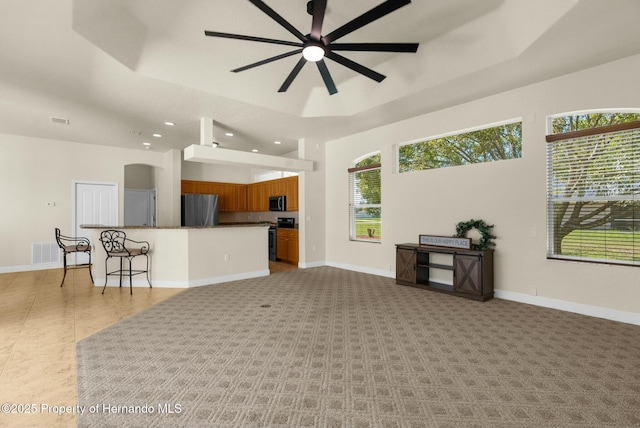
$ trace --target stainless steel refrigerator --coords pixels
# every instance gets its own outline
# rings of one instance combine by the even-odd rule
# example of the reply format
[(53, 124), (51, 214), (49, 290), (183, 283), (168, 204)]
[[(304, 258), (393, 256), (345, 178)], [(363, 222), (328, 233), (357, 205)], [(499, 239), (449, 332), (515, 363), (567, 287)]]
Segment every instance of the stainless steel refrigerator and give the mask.
[(181, 196), (181, 226), (211, 226), (218, 225), (218, 195), (212, 194), (186, 194)]

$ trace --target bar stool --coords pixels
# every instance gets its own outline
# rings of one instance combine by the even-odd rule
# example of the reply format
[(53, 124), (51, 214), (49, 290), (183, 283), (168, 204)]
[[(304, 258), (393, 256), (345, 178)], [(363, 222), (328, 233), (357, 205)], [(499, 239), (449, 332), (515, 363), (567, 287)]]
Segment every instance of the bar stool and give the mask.
[[(146, 273), (147, 278), (150, 288), (152, 288), (149, 276), (149, 259), (148, 255), (150, 248), (149, 242), (145, 241), (137, 241), (126, 238), (126, 232), (118, 230), (104, 230), (100, 236), (100, 240), (107, 254), (105, 261), (105, 285), (102, 292), (103, 295), (106, 288), (108, 275), (119, 275), (120, 281), (120, 287), (122, 287), (122, 279), (123, 273), (129, 275), (130, 289), (130, 294), (132, 294), (132, 276), (139, 274)], [(138, 256), (145, 256), (146, 260), (146, 270), (134, 270), (132, 267), (132, 260)], [(107, 266), (110, 258), (120, 258), (120, 268), (109, 273)], [(128, 269), (124, 269), (123, 262), (126, 258), (129, 263)]]
[[(72, 269), (88, 267), (91, 280), (92, 283), (94, 283), (91, 270), (91, 247), (90, 242), (87, 238), (81, 237), (70, 237), (61, 234), (61, 230), (59, 228), (55, 228), (55, 235), (56, 241), (63, 253), (63, 261), (64, 273), (60, 287), (62, 287), (64, 283), (68, 269)], [(82, 253), (88, 254), (89, 259), (88, 263), (68, 266), (67, 261), (67, 254)]]

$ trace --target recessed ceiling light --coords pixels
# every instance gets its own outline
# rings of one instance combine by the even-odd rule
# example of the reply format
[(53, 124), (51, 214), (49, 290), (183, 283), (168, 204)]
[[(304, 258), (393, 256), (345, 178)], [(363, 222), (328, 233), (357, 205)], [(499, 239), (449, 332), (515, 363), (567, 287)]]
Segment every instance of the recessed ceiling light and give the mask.
[(173, 126), (176, 124), (173, 122), (167, 121), (163, 123), (166, 125), (169, 126)]
[(228, 133), (225, 133), (225, 135), (230, 137), (234, 136), (234, 134), (230, 132), (226, 132)]
[(253, 149), (252, 152), (257, 153), (258, 151), (258, 149)]
[(162, 135), (157, 133), (151, 134), (154, 136), (152, 137), (161, 138), (162, 136)]
[(148, 142), (143, 142), (142, 144), (146, 146), (150, 146), (152, 144)]
[(279, 145), (282, 143), (279, 141), (274, 141), (274, 144)]

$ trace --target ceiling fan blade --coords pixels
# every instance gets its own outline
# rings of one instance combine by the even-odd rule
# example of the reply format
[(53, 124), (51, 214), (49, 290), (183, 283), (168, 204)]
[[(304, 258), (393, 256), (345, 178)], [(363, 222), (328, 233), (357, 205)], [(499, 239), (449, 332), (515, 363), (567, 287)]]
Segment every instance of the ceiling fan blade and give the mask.
[(326, 9), (326, 0), (312, 0), (313, 7), (312, 16), (313, 14), (312, 25), (310, 35), (311, 39), (316, 41), (320, 41), (321, 37), (321, 32)]
[(303, 49), (297, 49), (297, 50), (271, 57), (261, 61), (247, 65), (246, 66), (231, 70), (233, 72), (239, 72), (272, 62), (281, 59), (301, 53)]
[(303, 42), (307, 41), (306, 37), (291, 24), (261, 0), (248, 0), (253, 4), (286, 29), (297, 38)]
[(380, 82), (387, 77), (370, 69), (347, 58), (333, 52), (328, 51), (325, 56), (330, 59), (339, 63), (357, 72), (378, 82)]
[(419, 45), (418, 43), (334, 43), (329, 46), (330, 50), (345, 51), (365, 51), (388, 52), (405, 52), (416, 53)]
[(316, 62), (316, 63), (325, 84), (330, 95), (332, 95), (338, 92), (334, 82), (331, 76), (324, 60), (320, 60)]
[(322, 40), (326, 45), (378, 19), (410, 3), (410, 0), (388, 0), (378, 6), (359, 16), (323, 37)]
[(302, 43), (273, 39), (242, 35), (235, 34), (210, 31), (205, 31), (206, 36), (226, 38), (233, 39), (242, 40), (275, 44), (290, 46), (301, 47)]
[(303, 57), (302, 56), (286, 79), (278, 91), (279, 92), (286, 92), (286, 91), (293, 81), (297, 76), (302, 68), (306, 63), (307, 62), (305, 58)]

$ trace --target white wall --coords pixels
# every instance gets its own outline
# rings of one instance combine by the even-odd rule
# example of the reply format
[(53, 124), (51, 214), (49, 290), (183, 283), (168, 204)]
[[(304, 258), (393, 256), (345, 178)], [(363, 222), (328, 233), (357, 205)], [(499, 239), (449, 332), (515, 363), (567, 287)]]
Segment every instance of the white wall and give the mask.
[[(58, 227), (66, 234), (73, 234), (72, 215), (73, 208), (72, 191), (72, 181), (107, 182), (118, 183), (119, 195), (119, 221), (123, 221), (124, 166), (128, 164), (144, 164), (158, 167), (156, 182), (158, 190), (158, 225), (169, 225), (179, 220), (179, 180), (177, 196), (171, 179), (175, 165), (171, 162), (172, 154), (138, 150), (131, 150), (52, 140), (0, 134), (0, 199), (2, 206), (0, 210), (0, 236), (2, 240), (0, 247), (0, 272), (28, 269), (31, 261), (30, 245), (35, 242), (54, 242), (54, 228)], [(55, 202), (55, 207), (47, 207), (46, 202)]]
[(301, 158), (314, 161), (314, 171), (307, 171), (299, 173), (299, 205), (300, 209), (298, 213), (299, 237), (299, 266), (304, 267), (310, 267), (324, 265), (326, 261), (326, 237), (325, 195), (326, 185), (325, 144), (321, 142), (308, 139), (300, 139), (298, 145)]
[(219, 165), (182, 160), (182, 180), (189, 180), (210, 181), (221, 182), (247, 184), (253, 182), (253, 176), (251, 168), (225, 165)]
[(155, 189), (155, 179), (154, 168), (148, 165), (136, 164), (125, 165), (125, 189), (143, 189), (148, 190)]
[[(456, 222), (472, 219), (482, 219), (495, 225), (496, 242), (495, 265), (495, 287), (505, 296), (535, 300), (544, 298), (636, 314), (640, 313), (640, 272), (639, 268), (550, 260), (546, 260), (546, 118), (550, 115), (578, 110), (640, 107), (640, 55), (627, 59), (414, 118), (327, 143), (326, 158), (332, 160), (327, 165), (327, 259), (330, 264), (391, 276), (395, 275), (395, 243), (416, 242), (419, 234), (453, 235)], [(402, 174), (393, 173), (394, 145), (518, 117), (523, 119), (523, 157), (519, 159)], [(355, 158), (377, 150), (382, 151), (382, 194), (383, 236), (381, 244), (349, 242), (348, 197), (348, 169)]]

